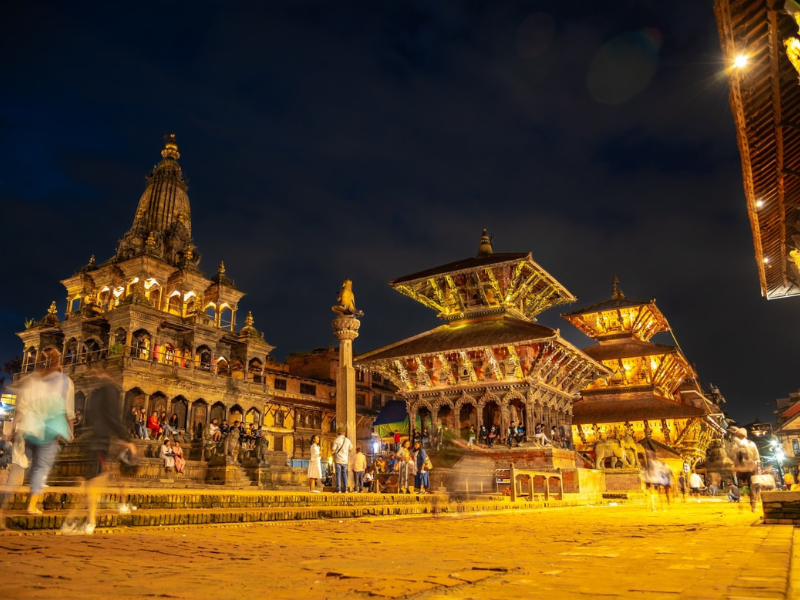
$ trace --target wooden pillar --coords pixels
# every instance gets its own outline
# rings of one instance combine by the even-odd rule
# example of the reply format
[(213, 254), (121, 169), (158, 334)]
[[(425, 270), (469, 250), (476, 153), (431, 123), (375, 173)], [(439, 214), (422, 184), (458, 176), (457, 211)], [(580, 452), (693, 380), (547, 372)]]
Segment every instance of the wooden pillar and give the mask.
[(462, 436), (460, 422), (460, 408), (454, 405), (453, 412), (454, 427), (455, 433), (457, 439), (462, 439)]

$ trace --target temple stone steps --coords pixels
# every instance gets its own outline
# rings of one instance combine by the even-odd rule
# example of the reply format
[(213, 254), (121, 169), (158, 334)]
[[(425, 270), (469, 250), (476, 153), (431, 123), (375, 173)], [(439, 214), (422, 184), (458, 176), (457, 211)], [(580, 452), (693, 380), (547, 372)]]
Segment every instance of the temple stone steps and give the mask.
[[(392, 494), (333, 494), (241, 492), (211, 493), (196, 490), (191, 492), (154, 493), (150, 491), (135, 491), (123, 494), (102, 494), (96, 525), (100, 528), (185, 526), (193, 525), (236, 524), (323, 519), (449, 515), (545, 508), (549, 506), (578, 506), (644, 502), (637, 498), (606, 500), (595, 498), (590, 502), (585, 498), (568, 498), (562, 501), (518, 501), (514, 503), (499, 495), (488, 495), (475, 499), (455, 501), (445, 494), (414, 495)], [(70, 509), (85, 506), (84, 499), (75, 489), (61, 492), (51, 491), (44, 498), (44, 515), (29, 515), (22, 510), (27, 499), (26, 494), (13, 494), (9, 511), (4, 515), (4, 522), (10, 533), (24, 531), (58, 531)], [(121, 515), (116, 509), (122, 500), (137, 509)]]

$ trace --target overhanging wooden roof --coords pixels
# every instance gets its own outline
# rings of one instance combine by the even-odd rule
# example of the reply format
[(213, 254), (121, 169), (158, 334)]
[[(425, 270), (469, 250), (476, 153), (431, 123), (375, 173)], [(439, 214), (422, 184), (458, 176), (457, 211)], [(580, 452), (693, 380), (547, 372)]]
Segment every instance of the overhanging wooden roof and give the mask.
[[(784, 9), (784, 0), (716, 0), (715, 9), (730, 92), (730, 103), (735, 123), (742, 164), (744, 187), (762, 293), (768, 299), (783, 298), (800, 294), (800, 280), (798, 244), (800, 240), (800, 226), (798, 222), (800, 203), (800, 85), (797, 72), (787, 56), (785, 40), (798, 36), (798, 26), (793, 16)], [(737, 56), (747, 61), (740, 67), (736, 67)]]

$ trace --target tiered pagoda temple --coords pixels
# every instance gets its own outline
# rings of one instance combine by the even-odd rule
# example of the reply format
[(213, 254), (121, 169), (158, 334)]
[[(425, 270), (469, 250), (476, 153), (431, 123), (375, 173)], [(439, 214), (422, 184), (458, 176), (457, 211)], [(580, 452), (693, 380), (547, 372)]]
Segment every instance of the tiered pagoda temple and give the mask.
[(651, 338), (659, 333), (670, 331), (670, 325), (653, 300), (638, 300), (626, 298), (614, 276), (612, 298), (566, 314), (561, 315), (582, 332), (599, 342), (584, 349), (585, 353), (605, 366), (609, 374), (593, 381), (581, 390), (581, 399), (573, 405), (573, 441), (577, 451), (590, 452), (599, 440), (620, 439), (629, 433), (636, 441), (653, 440), (675, 451), (675, 456), (691, 462), (704, 458), (708, 447), (719, 427), (711, 415), (720, 413), (718, 394), (706, 394), (701, 388), (694, 371), (678, 347), (651, 342)]
[(378, 372), (393, 382), (406, 401), (411, 424), (419, 415), (433, 426), (441, 421), (462, 431), (470, 426), (497, 425), (503, 428), (510, 422), (522, 422), (529, 432), (534, 423), (543, 422), (547, 426), (572, 424), (572, 402), (579, 390), (611, 372), (592, 358), (562, 339), (558, 331), (536, 323), (536, 316), (546, 309), (576, 300), (574, 296), (534, 261), (530, 253), (494, 253), (485, 229), (475, 256), (390, 281), (393, 288), (437, 312), (445, 325), (356, 357), (356, 366)]

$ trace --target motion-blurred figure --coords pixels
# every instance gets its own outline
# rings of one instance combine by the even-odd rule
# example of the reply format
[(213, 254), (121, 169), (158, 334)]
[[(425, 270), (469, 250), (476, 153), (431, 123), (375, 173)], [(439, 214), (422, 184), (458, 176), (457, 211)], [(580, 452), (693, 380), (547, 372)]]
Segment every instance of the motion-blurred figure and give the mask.
[(758, 484), (752, 482), (753, 475), (757, 473), (760, 462), (760, 457), (755, 443), (747, 439), (747, 432), (744, 428), (732, 427), (729, 430), (734, 437), (733, 454), (730, 459), (733, 461), (739, 486), (741, 487), (748, 486), (749, 490), (751, 509), (755, 513), (758, 493)]
[(646, 464), (642, 470), (642, 478), (645, 483), (651, 509), (653, 512), (657, 511), (657, 500), (660, 504), (659, 494), (659, 490), (663, 483), (663, 472), (666, 467), (656, 456), (653, 450), (648, 449), (646, 452)]
[[(104, 381), (94, 394), (87, 410), (87, 421), (93, 430), (89, 448), (93, 459), (84, 486), (88, 512), (85, 524), (79, 526), (76, 519), (78, 511), (74, 510), (67, 515), (61, 530), (63, 534), (92, 534), (95, 527), (98, 497), (102, 488), (107, 484), (109, 467), (112, 459), (111, 448), (114, 440), (126, 449), (121, 457), (129, 465), (136, 455), (136, 447), (129, 440), (129, 431), (123, 424), (120, 413), (120, 390), (107, 375), (101, 374)], [(121, 512), (128, 512), (129, 508), (124, 503), (120, 508)]]
[(46, 480), (60, 450), (60, 440), (67, 442), (72, 441), (75, 416), (74, 399), (74, 385), (70, 378), (62, 373), (60, 353), (52, 348), (46, 348), (41, 352), (42, 362), (35, 371), (23, 379), (19, 387), (16, 413), (15, 438), (21, 436), (25, 444), (25, 453), (29, 456), (30, 466), (30, 491), (27, 512), (31, 514), (42, 514), (37, 505), (41, 499)]

